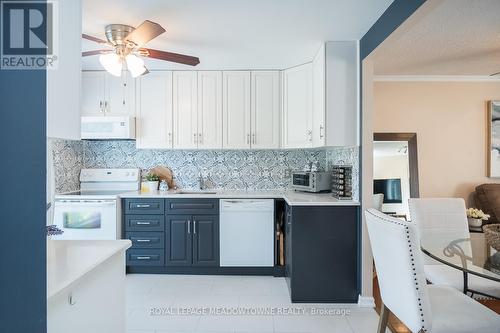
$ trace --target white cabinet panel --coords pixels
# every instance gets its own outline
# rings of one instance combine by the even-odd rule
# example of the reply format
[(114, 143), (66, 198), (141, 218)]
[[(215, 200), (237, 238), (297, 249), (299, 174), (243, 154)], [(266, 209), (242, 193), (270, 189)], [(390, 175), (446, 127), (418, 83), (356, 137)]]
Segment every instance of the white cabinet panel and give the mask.
[(313, 89), (312, 99), (313, 105), (313, 117), (312, 134), (313, 138), (312, 145), (315, 147), (321, 147), (325, 145), (325, 49), (322, 45), (313, 61), (312, 65)]
[(359, 145), (359, 66), (359, 56), (358, 41), (343, 41), (339, 42), (326, 42), (326, 146), (355, 146)]
[(85, 71), (81, 73), (82, 77), (82, 82), (81, 105), (82, 115), (93, 116), (100, 115), (104, 115), (105, 89), (105, 75), (106, 75), (104, 71)]
[(135, 116), (135, 85), (136, 79), (131, 77), (127, 70), (121, 77), (117, 77), (107, 74), (106, 75), (106, 96), (105, 107), (106, 115), (123, 116)]
[(197, 113), (198, 148), (214, 149), (218, 149), (222, 148), (222, 141), (223, 137), (222, 132), (222, 126), (223, 122), (222, 117), (222, 71), (199, 71), (198, 74), (198, 115)]
[(303, 65), (288, 69), (283, 72), (283, 148), (301, 148), (312, 147), (312, 64), (308, 63)]
[(250, 84), (250, 71), (223, 71), (223, 147), (232, 149), (243, 148), (250, 148), (251, 125), (250, 94), (251, 89)]
[(280, 144), (280, 76), (279, 71), (253, 71), (251, 74), (251, 108), (252, 112), (251, 117), (251, 147), (256, 149), (271, 148), (279, 148)]
[[(57, 55), (58, 57), (56, 70), (46, 70), (47, 84), (47, 137), (75, 140), (80, 139), (81, 93), (81, 19), (82, 15), (81, 0), (75, 0), (73, 1), (61, 1), (57, 3), (58, 7), (58, 15), (53, 17), (55, 24), (60, 27), (57, 31), (58, 35), (53, 37), (58, 41), (59, 45)], [(99, 110), (98, 105), (93, 104), (92, 107)]]
[(198, 139), (197, 118), (197, 71), (180, 71), (173, 73), (173, 108), (174, 130), (174, 148), (189, 149), (197, 148)]
[(138, 105), (136, 123), (137, 139), (136, 143), (138, 148), (172, 148), (173, 139), (172, 132), (172, 72), (168, 71), (162, 71), (160, 72), (153, 72), (139, 78), (137, 91)]

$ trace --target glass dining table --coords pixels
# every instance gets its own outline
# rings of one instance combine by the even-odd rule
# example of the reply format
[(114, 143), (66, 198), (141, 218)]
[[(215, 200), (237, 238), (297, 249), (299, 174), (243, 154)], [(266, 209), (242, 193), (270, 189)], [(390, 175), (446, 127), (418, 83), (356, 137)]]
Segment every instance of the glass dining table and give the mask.
[(467, 235), (461, 233), (446, 231), (426, 231), (421, 236), (421, 249), (425, 254), (441, 263), (452, 267), (462, 272), (464, 280), (464, 293), (480, 294), (486, 296), (490, 296), (469, 288), (468, 283), (469, 273), (478, 276), (494, 281), (500, 282), (500, 253), (491, 247), (487, 242), (483, 233), (472, 232)]

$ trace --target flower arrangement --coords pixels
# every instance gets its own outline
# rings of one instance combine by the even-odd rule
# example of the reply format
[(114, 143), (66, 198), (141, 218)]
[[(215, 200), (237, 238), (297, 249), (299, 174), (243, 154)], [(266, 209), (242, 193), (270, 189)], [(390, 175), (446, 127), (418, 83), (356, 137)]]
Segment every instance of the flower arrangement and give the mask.
[(478, 219), (480, 220), (487, 221), (490, 217), (490, 215), (484, 213), (482, 210), (474, 208), (468, 208), (466, 212), (468, 218)]
[(145, 180), (148, 181), (159, 181), (159, 176), (153, 173), (149, 173), (145, 175)]

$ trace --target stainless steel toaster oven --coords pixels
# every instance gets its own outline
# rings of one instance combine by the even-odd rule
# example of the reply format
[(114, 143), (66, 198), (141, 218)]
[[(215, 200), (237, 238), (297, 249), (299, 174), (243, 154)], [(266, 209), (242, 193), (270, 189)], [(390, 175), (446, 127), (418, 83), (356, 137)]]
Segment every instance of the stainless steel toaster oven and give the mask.
[(294, 172), (292, 175), (292, 189), (299, 191), (312, 192), (316, 192), (331, 191), (331, 172)]

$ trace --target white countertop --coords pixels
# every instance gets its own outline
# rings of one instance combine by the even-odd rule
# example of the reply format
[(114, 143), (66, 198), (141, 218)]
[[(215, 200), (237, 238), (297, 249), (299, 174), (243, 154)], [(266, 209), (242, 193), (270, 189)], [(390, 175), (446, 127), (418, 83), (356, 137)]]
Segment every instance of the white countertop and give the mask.
[(114, 255), (128, 249), (131, 245), (131, 240), (47, 240), (47, 298), (49, 299), (64, 289), (80, 279), (86, 274), (105, 262)]
[(283, 199), (291, 206), (357, 206), (360, 202), (353, 200), (339, 200), (333, 197), (331, 193), (310, 193), (290, 191), (243, 191), (219, 190), (214, 193), (178, 193), (181, 191), (168, 190), (170, 191), (155, 191), (149, 192), (136, 191), (120, 194), (120, 198), (208, 198), (216, 198), (220, 199), (239, 198), (268, 199)]

